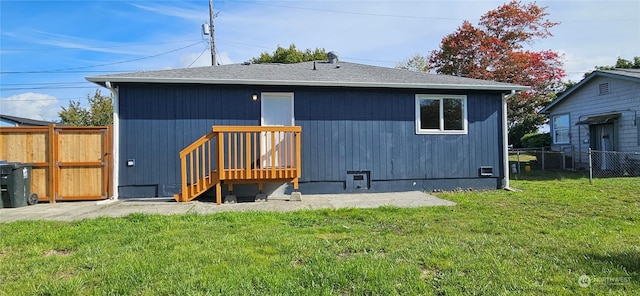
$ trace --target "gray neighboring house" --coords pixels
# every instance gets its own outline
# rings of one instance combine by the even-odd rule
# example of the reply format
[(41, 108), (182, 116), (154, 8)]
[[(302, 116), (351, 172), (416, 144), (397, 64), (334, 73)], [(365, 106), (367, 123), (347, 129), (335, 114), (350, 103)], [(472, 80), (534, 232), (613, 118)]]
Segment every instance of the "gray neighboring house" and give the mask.
[(585, 152), (590, 148), (597, 151), (640, 152), (640, 120), (638, 116), (640, 112), (640, 69), (615, 69), (594, 71), (543, 109), (541, 113), (548, 114), (552, 139), (551, 149), (555, 151), (574, 152), (581, 152), (576, 160), (576, 166), (585, 166), (588, 162)]
[(54, 122), (51, 122), (20, 117), (0, 114), (0, 127), (6, 127), (29, 126), (48, 126)]

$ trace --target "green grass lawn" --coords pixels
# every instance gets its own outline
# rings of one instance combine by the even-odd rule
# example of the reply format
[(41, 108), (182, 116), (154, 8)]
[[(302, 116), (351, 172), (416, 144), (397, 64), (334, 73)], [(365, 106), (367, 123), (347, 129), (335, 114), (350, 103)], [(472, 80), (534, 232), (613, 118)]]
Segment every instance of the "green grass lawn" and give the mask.
[(537, 159), (536, 155), (532, 152), (527, 153), (529, 154), (523, 152), (522, 154), (518, 155), (512, 152), (511, 151), (508, 158), (510, 162), (517, 162), (518, 160), (523, 163), (524, 163), (532, 161), (536, 161)]
[(35, 221), (0, 224), (0, 295), (157, 295), (197, 295), (201, 294), (224, 295), (395, 295), (448, 295), (471, 294), (493, 295), (552, 294), (640, 294), (640, 178), (597, 179), (593, 186), (580, 176), (552, 173), (539, 173), (511, 181), (521, 192), (498, 191), (443, 193), (438, 196), (459, 203), (453, 207), (354, 209), (306, 211), (288, 213), (257, 212), (167, 216), (134, 214), (124, 218), (102, 218), (68, 223)]

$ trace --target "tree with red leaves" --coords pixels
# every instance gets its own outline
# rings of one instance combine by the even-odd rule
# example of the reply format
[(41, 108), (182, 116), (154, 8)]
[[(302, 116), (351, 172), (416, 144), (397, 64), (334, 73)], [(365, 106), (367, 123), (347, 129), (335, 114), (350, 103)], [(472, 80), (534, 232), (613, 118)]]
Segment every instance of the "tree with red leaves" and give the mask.
[(537, 51), (526, 50), (524, 46), (538, 39), (543, 39), (552, 36), (550, 29), (558, 24), (547, 19), (546, 7), (539, 7), (535, 3), (523, 4), (519, 1), (512, 1), (482, 15), (477, 27), (466, 21), (453, 33), (444, 37), (438, 50), (433, 50), (428, 57), (428, 70), (436, 73), (519, 84), (532, 87), (529, 91), (524, 91), (510, 97), (508, 101), (508, 114), (509, 140), (515, 147), (520, 147), (520, 139), (523, 135), (537, 131), (538, 127), (546, 122), (546, 118), (537, 112), (553, 99), (553, 94), (562, 87), (562, 79), (565, 75), (559, 54), (551, 50)]

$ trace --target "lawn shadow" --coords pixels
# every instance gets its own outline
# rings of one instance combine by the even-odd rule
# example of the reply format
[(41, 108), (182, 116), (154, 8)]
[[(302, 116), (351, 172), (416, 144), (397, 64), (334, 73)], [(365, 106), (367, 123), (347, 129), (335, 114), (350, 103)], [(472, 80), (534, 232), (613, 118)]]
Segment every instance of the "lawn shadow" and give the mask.
[(599, 263), (608, 264), (615, 268), (623, 267), (626, 272), (630, 274), (630, 281), (640, 282), (640, 251), (629, 251), (625, 252), (615, 253), (610, 255), (594, 254), (592, 253), (583, 255), (585, 258), (589, 258), (589, 260), (596, 261)]
[(510, 180), (542, 181), (571, 179), (573, 180), (586, 178), (588, 179), (588, 171), (576, 171), (554, 170), (532, 170), (528, 172), (510, 173)]

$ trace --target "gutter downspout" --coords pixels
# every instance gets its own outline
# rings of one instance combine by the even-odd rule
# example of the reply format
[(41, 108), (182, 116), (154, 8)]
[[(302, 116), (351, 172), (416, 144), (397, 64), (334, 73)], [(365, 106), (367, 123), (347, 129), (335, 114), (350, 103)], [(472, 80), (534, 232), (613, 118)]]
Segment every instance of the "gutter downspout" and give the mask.
[(113, 162), (112, 175), (112, 189), (113, 195), (110, 200), (118, 200), (119, 174), (119, 90), (117, 86), (115, 87), (112, 86), (111, 82), (107, 81), (105, 83), (105, 87), (110, 90), (113, 95), (113, 119), (112, 146), (113, 144), (112, 151)]
[(509, 158), (508, 139), (508, 128), (507, 119), (508, 121), (507, 112), (507, 100), (512, 96), (516, 94), (516, 90), (512, 90), (509, 95), (503, 95), (502, 104), (502, 127), (503, 149), (503, 165), (504, 175), (503, 184), (503, 188), (507, 190), (511, 190), (509, 181), (510, 177), (510, 172), (509, 163), (508, 156)]

